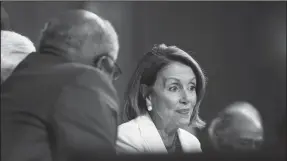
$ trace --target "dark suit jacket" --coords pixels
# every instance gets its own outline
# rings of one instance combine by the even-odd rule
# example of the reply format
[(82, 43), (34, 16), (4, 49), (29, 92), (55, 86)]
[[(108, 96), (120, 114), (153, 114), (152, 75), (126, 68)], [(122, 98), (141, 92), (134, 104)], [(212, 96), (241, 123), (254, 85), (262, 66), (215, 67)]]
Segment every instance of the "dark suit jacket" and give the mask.
[(89, 157), (97, 157), (103, 154), (115, 154), (114, 146), (117, 132), (118, 97), (110, 79), (101, 71), (91, 66), (69, 62), (62, 57), (48, 54), (32, 53), (17, 67), (15, 72), (1, 85), (1, 161), (54, 161), (79, 160), (84, 161)]

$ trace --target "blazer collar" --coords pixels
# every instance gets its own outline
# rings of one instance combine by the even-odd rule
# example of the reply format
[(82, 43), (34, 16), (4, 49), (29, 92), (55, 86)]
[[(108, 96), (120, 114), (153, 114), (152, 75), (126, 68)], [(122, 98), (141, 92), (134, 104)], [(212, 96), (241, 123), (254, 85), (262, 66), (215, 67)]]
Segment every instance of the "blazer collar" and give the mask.
[[(149, 114), (147, 112), (147, 114), (140, 116), (135, 120), (138, 125), (139, 131), (140, 129), (141, 136), (144, 140), (147, 145), (149, 151), (155, 153), (153, 152), (162, 153), (168, 153), (163, 141), (158, 131)], [(189, 141), (188, 143), (184, 130), (179, 128), (177, 131), (182, 148), (184, 152), (189, 152), (190, 150), (190, 146)]]
[(152, 152), (163, 153), (167, 153), (167, 148), (166, 150), (165, 146), (157, 129), (148, 113), (147, 114), (140, 116), (136, 119), (137, 124), (138, 124), (141, 135), (147, 146), (149, 151)]

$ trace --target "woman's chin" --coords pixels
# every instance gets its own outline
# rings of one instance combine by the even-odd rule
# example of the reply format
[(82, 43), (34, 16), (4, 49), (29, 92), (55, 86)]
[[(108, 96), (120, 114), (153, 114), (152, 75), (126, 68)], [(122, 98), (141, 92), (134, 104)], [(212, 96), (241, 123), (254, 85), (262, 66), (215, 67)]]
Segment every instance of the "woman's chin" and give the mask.
[(188, 126), (190, 122), (190, 119), (188, 119), (184, 118), (183, 120), (183, 118), (179, 120), (179, 124), (181, 128), (184, 127)]

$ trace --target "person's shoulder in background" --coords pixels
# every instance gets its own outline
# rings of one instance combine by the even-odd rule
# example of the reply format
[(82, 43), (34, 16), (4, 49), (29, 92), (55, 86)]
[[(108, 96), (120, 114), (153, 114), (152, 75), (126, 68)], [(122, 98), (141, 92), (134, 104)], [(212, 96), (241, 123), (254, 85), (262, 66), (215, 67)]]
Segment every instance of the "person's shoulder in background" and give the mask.
[(208, 126), (206, 126), (206, 127), (197, 131), (197, 137), (199, 140), (201, 144), (201, 148), (204, 153), (207, 152), (214, 152), (215, 150), (209, 138), (208, 131)]

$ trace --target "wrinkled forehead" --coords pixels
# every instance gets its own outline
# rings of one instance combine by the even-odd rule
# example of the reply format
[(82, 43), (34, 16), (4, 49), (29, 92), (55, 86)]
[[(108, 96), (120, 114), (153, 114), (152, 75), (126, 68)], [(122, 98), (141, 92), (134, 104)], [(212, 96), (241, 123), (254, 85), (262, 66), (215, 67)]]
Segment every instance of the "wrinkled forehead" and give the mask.
[(192, 68), (186, 65), (176, 61), (174, 61), (168, 64), (159, 71), (157, 75), (156, 81), (160, 81), (161, 83), (165, 83), (170, 81), (174, 82), (174, 81), (186, 84), (188, 84), (191, 82), (196, 83), (196, 77), (194, 73)]

